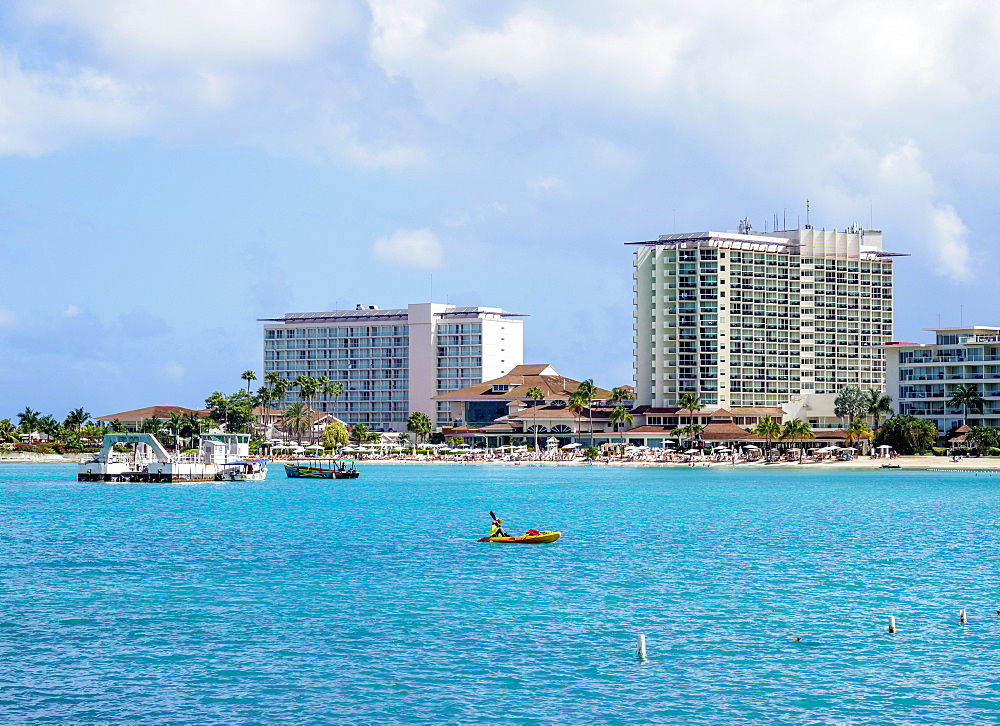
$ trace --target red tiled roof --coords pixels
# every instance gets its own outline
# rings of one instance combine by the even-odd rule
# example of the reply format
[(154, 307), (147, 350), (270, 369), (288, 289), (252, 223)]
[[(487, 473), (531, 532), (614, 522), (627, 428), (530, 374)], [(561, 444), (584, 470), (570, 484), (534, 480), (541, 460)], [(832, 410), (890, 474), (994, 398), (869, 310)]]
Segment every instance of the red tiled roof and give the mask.
[(183, 414), (194, 412), (201, 414), (207, 413), (206, 409), (193, 409), (177, 406), (150, 406), (147, 407), (124, 412), (96, 417), (96, 420), (104, 421), (121, 420), (139, 420), (151, 418), (166, 419), (170, 419), (170, 414), (175, 412)]

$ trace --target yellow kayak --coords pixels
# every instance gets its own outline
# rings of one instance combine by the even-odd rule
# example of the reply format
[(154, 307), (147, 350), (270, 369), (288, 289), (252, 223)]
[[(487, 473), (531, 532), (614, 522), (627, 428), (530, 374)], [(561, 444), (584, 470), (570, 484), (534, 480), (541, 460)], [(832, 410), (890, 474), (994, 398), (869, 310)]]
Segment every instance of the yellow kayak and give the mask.
[(505, 543), (540, 544), (555, 542), (561, 537), (561, 532), (555, 531), (540, 531), (536, 534), (527, 534), (519, 536), (509, 536), (505, 537), (501, 536), (487, 537), (480, 538), (476, 541), (482, 542)]

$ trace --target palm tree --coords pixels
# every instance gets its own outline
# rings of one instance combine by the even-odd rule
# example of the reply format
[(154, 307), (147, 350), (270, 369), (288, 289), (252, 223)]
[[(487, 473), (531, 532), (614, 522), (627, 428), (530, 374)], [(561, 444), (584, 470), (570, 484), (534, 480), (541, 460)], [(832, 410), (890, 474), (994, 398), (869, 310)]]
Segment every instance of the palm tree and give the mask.
[(635, 399), (634, 393), (625, 387), (616, 387), (612, 389), (610, 400), (616, 404), (620, 404), (626, 401), (630, 401)]
[(692, 414), (696, 411), (701, 409), (702, 404), (700, 397), (693, 393), (683, 393), (676, 402), (679, 412), (687, 410)]
[(19, 441), (16, 428), (9, 419), (2, 419), (0, 422), (0, 443), (15, 443)]
[(336, 417), (336, 409), (339, 398), (344, 392), (344, 386), (342, 382), (338, 381), (333, 381), (325, 384), (323, 388), (322, 393), (327, 396), (333, 396), (334, 400), (334, 414)]
[(44, 433), (49, 441), (55, 440), (59, 433), (60, 429), (60, 424), (50, 415), (46, 415), (39, 418), (37, 422), (37, 427), (40, 432)]
[(247, 385), (247, 393), (250, 394), (250, 382), (258, 379), (254, 371), (248, 369), (241, 374), (241, 379), (245, 380)]
[[(781, 439), (788, 439), (797, 442), (803, 442), (806, 440), (815, 440), (815, 437), (808, 422), (796, 418), (785, 423), (781, 435)], [(803, 456), (803, 449), (799, 448), (800, 453), (799, 460), (801, 463)]]
[(291, 434), (300, 441), (306, 431), (311, 431), (313, 426), (312, 411), (303, 401), (296, 401), (289, 406), (285, 411), (283, 418), (283, 427), (285, 431)]
[(196, 437), (198, 440), (204, 428), (204, 424), (203, 419), (199, 417), (198, 413), (194, 411), (189, 411), (185, 416), (184, 426), (182, 430), (182, 434), (190, 438), (192, 446), (194, 446)]
[(578, 387), (576, 392), (586, 404), (586, 408), (588, 416), (588, 423), (590, 435), (590, 447), (594, 445), (592, 409), (592, 403), (596, 395), (597, 390), (595, 385), (593, 379), (588, 379), (581, 382)]
[(350, 433), (351, 437), (357, 441), (359, 445), (364, 443), (367, 441), (370, 434), (366, 425), (362, 423), (358, 423), (351, 429)]
[(628, 426), (632, 426), (634, 419), (633, 415), (619, 402), (613, 409), (609, 415), (609, 421), (613, 426), (615, 433), (618, 433), (618, 429), (619, 425), (624, 424)]
[(538, 454), (538, 439), (537, 416), (537, 408), (539, 404), (544, 398), (544, 392), (537, 386), (533, 386), (527, 391), (526, 395), (535, 402), (532, 408), (533, 415), (534, 445), (535, 453)]
[(69, 412), (64, 422), (67, 427), (75, 429), (79, 433), (83, 426), (90, 418), (90, 414), (84, 411), (83, 408), (78, 408)]
[(772, 439), (780, 438), (782, 433), (782, 425), (769, 415), (764, 415), (758, 420), (758, 424), (750, 429), (751, 433), (765, 438), (767, 450), (770, 452)]
[[(313, 396), (317, 394), (321, 387), (321, 381), (317, 378), (304, 375), (300, 375), (294, 381), (294, 385), (299, 386), (299, 393), (300, 397), (305, 403), (308, 408), (312, 408), (311, 404)], [(310, 441), (312, 432), (310, 430)]]
[(891, 404), (892, 398), (877, 389), (869, 389), (865, 395), (865, 414), (873, 416), (873, 429), (879, 429), (880, 418), (882, 414), (892, 414), (893, 410)]
[(589, 404), (589, 400), (584, 392), (577, 390), (570, 394), (568, 399), (567, 406), (571, 413), (577, 418), (578, 424), (578, 434), (582, 428), (582, 414), (587, 408)]
[(698, 439), (699, 435), (705, 430), (700, 424), (692, 423), (674, 429), (672, 434), (677, 436), (680, 442), (690, 442), (690, 446), (693, 448)]
[(984, 404), (983, 398), (980, 394), (976, 384), (959, 384), (956, 388), (952, 396), (946, 403), (952, 407), (962, 407), (964, 412), (963, 423), (967, 426), (968, 413), (970, 409), (976, 413), (982, 413)]
[(180, 442), (181, 433), (186, 425), (187, 418), (186, 415), (178, 411), (174, 411), (169, 414), (166, 427), (174, 433), (175, 441), (175, 449), (178, 453), (181, 449)]
[(38, 428), (40, 417), (40, 413), (27, 406), (24, 411), (18, 414), (18, 427), (23, 433), (27, 433), (30, 441), (31, 436)]
[(874, 432), (867, 422), (862, 419), (855, 419), (847, 430), (847, 435), (844, 442), (850, 447), (855, 443), (859, 443), (864, 440), (871, 441), (874, 437)]
[(422, 443), (425, 437), (431, 433), (433, 429), (433, 424), (430, 418), (427, 414), (418, 411), (410, 414), (407, 421), (407, 431), (414, 435), (416, 442)]

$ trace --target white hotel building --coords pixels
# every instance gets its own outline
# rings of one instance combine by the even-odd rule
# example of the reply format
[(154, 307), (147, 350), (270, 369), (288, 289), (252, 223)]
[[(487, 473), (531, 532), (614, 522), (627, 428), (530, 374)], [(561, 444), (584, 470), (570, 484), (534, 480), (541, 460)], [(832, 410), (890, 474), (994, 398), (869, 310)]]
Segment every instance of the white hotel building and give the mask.
[(929, 330), (935, 334), (934, 344), (893, 343), (885, 347), (887, 370), (887, 393), (894, 398), (893, 406), (898, 413), (908, 414), (933, 421), (942, 435), (963, 424), (964, 412), (961, 407), (949, 406), (947, 402), (953, 397), (959, 385), (974, 386), (983, 399), (984, 406), (981, 413), (969, 411), (968, 425), (1000, 428), (1000, 328), (983, 326), (948, 327)]
[(754, 232), (742, 224), (741, 231), (665, 235), (650, 241), (634, 243), (635, 390), (638, 404), (659, 408), (672, 407), (684, 392), (700, 395), (704, 407), (783, 406), (790, 415), (817, 422), (832, 417), (833, 400), (838, 389), (850, 384), (881, 389), (885, 383), (883, 344), (891, 340), (893, 325), (893, 258), (899, 254), (883, 251), (881, 231), (853, 228), (840, 232), (808, 228), (768, 233)]
[[(301, 375), (320, 376), (343, 383), (345, 393), (335, 400), (333, 396), (320, 396), (313, 400), (315, 410), (331, 413), (351, 425), (362, 423), (373, 429), (404, 430), (409, 413), (419, 411), (428, 414), (436, 426), (451, 425), (451, 404), (432, 400), (434, 396), (504, 375), (523, 361), (523, 316), (494, 308), (427, 303), (410, 305), (405, 309), (380, 309), (375, 306), (359, 306), (354, 310), (285, 314), (282, 318), (264, 319), (264, 373), (275, 371), (290, 381)], [(299, 399), (294, 385), (281, 405)]]

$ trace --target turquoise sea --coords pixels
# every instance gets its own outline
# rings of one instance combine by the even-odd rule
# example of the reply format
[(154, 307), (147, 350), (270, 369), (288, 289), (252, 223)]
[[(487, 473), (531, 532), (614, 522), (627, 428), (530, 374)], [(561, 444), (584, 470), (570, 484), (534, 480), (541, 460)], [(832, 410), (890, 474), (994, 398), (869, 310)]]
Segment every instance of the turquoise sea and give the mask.
[[(1000, 722), (1000, 474), (762, 469), (551, 468), (361, 464), (361, 479), (341, 482), (294, 480), (273, 469), (267, 482), (171, 485), (77, 483), (74, 465), (0, 465), (0, 723), (121, 724), (968, 724)], [(474, 542), (487, 528), (492, 508), (512, 530), (560, 529), (564, 538), (546, 546), (501, 546)], [(638, 633), (647, 635), (648, 662), (634, 658)], [(897, 635), (886, 632), (889, 615), (897, 617)]]

